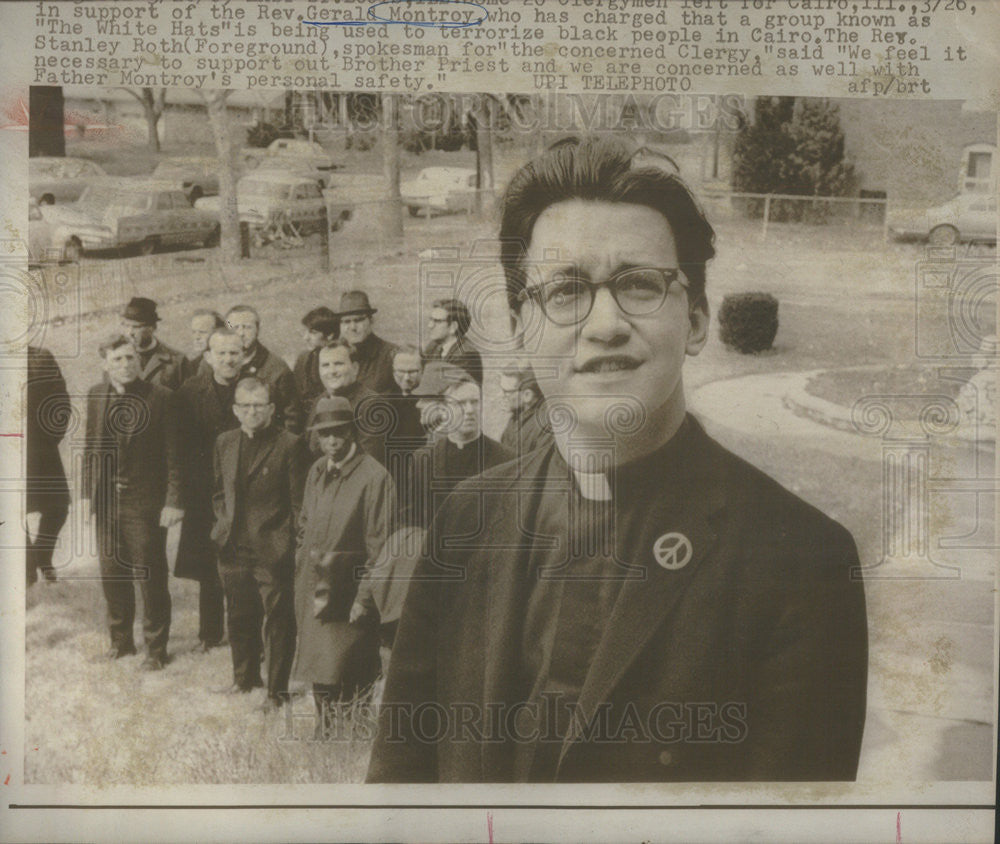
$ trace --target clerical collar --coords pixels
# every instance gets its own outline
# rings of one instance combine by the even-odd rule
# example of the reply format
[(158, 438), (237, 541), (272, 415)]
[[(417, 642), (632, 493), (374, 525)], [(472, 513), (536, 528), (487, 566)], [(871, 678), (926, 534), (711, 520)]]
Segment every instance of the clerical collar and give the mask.
[(458, 344), (459, 340), (457, 336), (451, 335), (441, 342), (440, 351), (441, 358), (443, 358), (449, 353), (452, 348)]
[(614, 488), (607, 474), (612, 468), (610, 451), (605, 461), (600, 454), (595, 455), (571, 454), (568, 460), (561, 450), (560, 442), (556, 441), (556, 452), (571, 469), (582, 498), (595, 501), (607, 501), (615, 498), (615, 487), (621, 493), (629, 494), (644, 487), (651, 475), (661, 481), (665, 469), (670, 469), (681, 456), (692, 431), (692, 425), (686, 415), (679, 428), (669, 440), (654, 451), (635, 460), (614, 467), (610, 477), (614, 482)]
[(123, 385), (119, 385), (109, 379), (109, 386), (112, 393), (119, 396), (135, 392), (135, 386), (141, 379), (137, 378), (132, 381)]
[(476, 444), (482, 436), (482, 433), (476, 437), (459, 443), (448, 437), (446, 439), (453, 447), (459, 450), (463, 450)]
[(261, 428), (252, 431), (242, 427), (240, 428), (244, 436), (248, 439), (254, 439), (259, 436), (263, 438), (272, 426), (269, 424)]
[(344, 465), (346, 465), (354, 456), (357, 450), (357, 446), (356, 442), (352, 442), (347, 454), (340, 461), (335, 461), (328, 457), (327, 464), (327, 470), (336, 469), (341, 472)]

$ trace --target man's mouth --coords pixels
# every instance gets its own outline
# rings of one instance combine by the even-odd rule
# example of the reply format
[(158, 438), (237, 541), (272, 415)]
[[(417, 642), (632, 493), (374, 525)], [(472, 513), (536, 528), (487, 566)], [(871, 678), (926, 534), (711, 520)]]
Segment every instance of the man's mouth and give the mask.
[(592, 358), (576, 368), (576, 373), (604, 373), (635, 370), (642, 363), (638, 359), (625, 355), (615, 355), (613, 356), (604, 356)]

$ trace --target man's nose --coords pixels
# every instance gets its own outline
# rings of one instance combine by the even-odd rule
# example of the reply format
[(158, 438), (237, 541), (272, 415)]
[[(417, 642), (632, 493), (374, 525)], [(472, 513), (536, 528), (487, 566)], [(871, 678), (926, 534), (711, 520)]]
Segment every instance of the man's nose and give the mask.
[(630, 324), (616, 302), (607, 286), (601, 286), (594, 293), (594, 299), (592, 309), (583, 323), (582, 335), (588, 339), (606, 343), (620, 341), (621, 338), (627, 337), (631, 329)]

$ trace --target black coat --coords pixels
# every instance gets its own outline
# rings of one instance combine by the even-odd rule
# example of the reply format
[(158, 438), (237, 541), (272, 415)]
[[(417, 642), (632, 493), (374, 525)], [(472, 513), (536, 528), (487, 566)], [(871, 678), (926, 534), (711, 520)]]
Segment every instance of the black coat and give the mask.
[[(567, 735), (559, 752), (555, 781), (647, 781), (854, 780), (865, 719), (867, 644), (865, 601), (854, 542), (846, 530), (710, 439), (694, 421), (680, 468), (668, 479), (648, 464), (638, 489), (640, 522), (628, 540), (640, 551), (629, 561), (641, 576), (623, 582), (577, 700), (585, 725), (607, 722), (616, 741), (594, 740), (584, 732)], [(527, 562), (531, 549), (547, 539), (530, 533), (540, 495), (565, 495), (566, 487), (544, 489), (555, 446), (534, 452), (460, 486), (439, 512), (409, 590), (396, 638), (368, 774), (369, 782), (469, 782), (514, 780), (515, 746), (511, 727), (499, 727), (499, 741), (478, 741), (476, 735), (497, 736), (496, 724), (518, 702), (526, 605), (533, 586)], [(448, 730), (419, 736), (408, 714), (441, 704), (452, 727), (462, 719), (463, 740), (448, 740)], [(685, 565), (668, 568), (654, 559), (656, 536), (683, 533), (692, 549)], [(646, 741), (624, 741), (631, 734), (618, 729), (628, 715), (633, 723), (658, 728)]]
[[(309, 457), (299, 437), (285, 430), (271, 430), (270, 441), (249, 468), (246, 500), (240, 503), (253, 538), (253, 546), (261, 565), (273, 570), (286, 569), (290, 574), (293, 569), (298, 514), (301, 504)], [(214, 468), (213, 507), (215, 519), (211, 537), (219, 549), (225, 549), (229, 541), (237, 506), (237, 476), (241, 430), (235, 429), (221, 433), (215, 443), (213, 464)]]
[(201, 580), (210, 575), (216, 564), (216, 550), (211, 540), (213, 520), (212, 494), (214, 481), (213, 466), (214, 445), (219, 433), (240, 426), (230, 404), (224, 405), (220, 400), (213, 382), (214, 376), (210, 368), (205, 372), (201, 372), (183, 383), (176, 393), (180, 439), (182, 504), (185, 513), (182, 525), (174, 574), (179, 577)]
[(145, 381), (173, 390), (177, 389), (183, 381), (189, 366), (185, 357), (182, 353), (157, 340), (157, 346), (143, 368), (140, 377)]
[(424, 351), (423, 355), (426, 361), (440, 361), (454, 365), (466, 371), (481, 386), (483, 382), (483, 364), (480, 354), (464, 336), (458, 338), (456, 342), (442, 355), (443, 344), (439, 341), (432, 341)]
[(59, 444), (67, 432), (73, 413), (63, 376), (52, 354), (46, 349), (28, 346), (25, 417), (26, 483), (26, 513), (68, 504), (70, 495), (66, 475), (58, 450)]
[(398, 393), (399, 389), (393, 375), (393, 358), (396, 348), (393, 344), (372, 333), (355, 346), (359, 370), (357, 380), (375, 393), (382, 395)]
[[(169, 389), (138, 380), (129, 386), (129, 400), (113, 420), (108, 420), (106, 412), (113, 388), (106, 380), (94, 386), (88, 392), (85, 447), (82, 480), (82, 495), (91, 500), (91, 512), (97, 512), (98, 501), (107, 501), (116, 477), (127, 486), (120, 500), (131, 509), (152, 515), (166, 506), (181, 508), (179, 442), (174, 397)], [(112, 459), (107, 460), (102, 452), (106, 447)]]

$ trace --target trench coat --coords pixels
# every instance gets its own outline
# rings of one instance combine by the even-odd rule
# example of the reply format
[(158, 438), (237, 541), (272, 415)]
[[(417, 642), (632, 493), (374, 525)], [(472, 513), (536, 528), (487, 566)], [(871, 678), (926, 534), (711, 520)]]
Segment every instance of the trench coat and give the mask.
[[(327, 457), (322, 457), (313, 464), (307, 476), (299, 520), (300, 543), (297, 553), (295, 588), (298, 643), (294, 673), (297, 678), (313, 683), (332, 685), (340, 684), (346, 676), (368, 675), (358, 685), (362, 687), (374, 681), (379, 673), (377, 614), (368, 576), (385, 543), (395, 495), (391, 478), (379, 462), (359, 449), (341, 468), (339, 477), (326, 481)], [(321, 577), (331, 592), (331, 607), (323, 619), (314, 616), (314, 596)], [(355, 624), (348, 623), (350, 608), (356, 600), (369, 611)], [(329, 552), (340, 552), (335, 560), (323, 559)], [(365, 663), (366, 667), (359, 672), (358, 663)]]
[[(689, 417), (692, 429), (678, 467), (668, 476), (644, 460), (635, 490), (637, 528), (626, 540), (638, 575), (622, 582), (576, 698), (582, 728), (560, 737), (554, 782), (854, 780), (865, 721), (867, 634), (864, 594), (854, 540), (841, 526), (714, 441)], [(437, 514), (408, 593), (395, 642), (368, 773), (369, 782), (491, 782), (516, 780), (517, 738), (504, 727), (503, 715), (523, 702), (523, 629), (534, 580), (527, 559), (540, 538), (531, 533), (541, 495), (566, 495), (550, 478), (573, 479), (553, 444), (461, 484)], [(619, 725), (628, 714), (632, 724), (657, 728), (641, 742), (614, 732), (608, 742), (591, 730), (600, 719)], [(430, 707), (453, 729), (460, 722), (464, 731), (455, 741), (450, 730), (426, 736), (414, 716)], [(690, 553), (657, 557), (657, 546), (672, 535), (685, 537)], [(687, 717), (700, 706), (706, 714), (707, 741)], [(725, 708), (729, 715), (719, 731), (709, 729)]]

